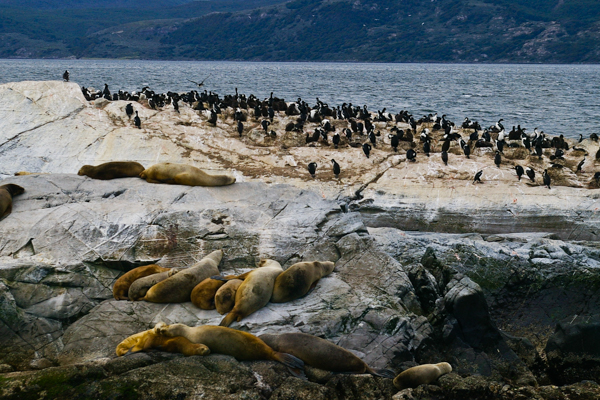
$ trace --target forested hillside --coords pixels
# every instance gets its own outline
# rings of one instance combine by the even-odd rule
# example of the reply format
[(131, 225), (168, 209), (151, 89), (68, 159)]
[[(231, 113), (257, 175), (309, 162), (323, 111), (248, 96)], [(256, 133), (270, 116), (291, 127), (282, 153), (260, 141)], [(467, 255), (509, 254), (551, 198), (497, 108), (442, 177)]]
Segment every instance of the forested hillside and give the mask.
[(600, 63), (600, 2), (593, 0), (484, 0), (480, 1), (462, 0), (295, 0), (285, 3), (275, 0), (233, 1), (199, 1), (183, 4), (184, 0), (155, 0), (145, 3), (144, 8), (130, 9), (132, 0), (108, 0), (96, 4), (106, 7), (101, 11), (94, 8), (40, 9), (58, 2), (30, 0), (31, 8), (9, 6), (14, 0), (1, 0), (0, 5), (0, 57), (92, 57), (162, 59), (231, 60), (310, 60), (333, 61), (422, 62), (513, 62)]

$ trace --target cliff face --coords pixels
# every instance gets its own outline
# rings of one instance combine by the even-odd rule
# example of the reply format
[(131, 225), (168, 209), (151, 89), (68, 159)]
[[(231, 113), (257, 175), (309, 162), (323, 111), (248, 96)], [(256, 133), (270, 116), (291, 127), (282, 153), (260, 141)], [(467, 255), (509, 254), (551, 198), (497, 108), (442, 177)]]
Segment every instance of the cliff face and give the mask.
[[(271, 304), (232, 326), (253, 333), (304, 332), (324, 337), (356, 353), (372, 367), (400, 370), (417, 363), (449, 361), (459, 375), (452, 374), (443, 390), (451, 391), (463, 375), (485, 376), (488, 382), (508, 382), (517, 386), (551, 383), (540, 355), (555, 323), (567, 317), (598, 314), (597, 288), (600, 253), (593, 228), (598, 190), (581, 187), (590, 177), (563, 172), (565, 186), (550, 189), (518, 183), (507, 169), (491, 172), (483, 185), (472, 186), (471, 169), (490, 165), (488, 153), (475, 154), (471, 161), (446, 168), (440, 162), (420, 156), (416, 165), (380, 144), (368, 160), (356, 147), (305, 146), (304, 135), (282, 130), (288, 118), (278, 114), (273, 123), (277, 137), (266, 136), (250, 116), (241, 140), (235, 131), (230, 110), (222, 113), (215, 128), (206, 123), (206, 117), (183, 105), (178, 114), (169, 106), (157, 111), (134, 102), (142, 120), (142, 129), (134, 128), (123, 112), (126, 102), (85, 101), (77, 84), (57, 82), (24, 82), (0, 86), (0, 166), (6, 182), (25, 187), (25, 193), (15, 198), (13, 212), (0, 223), (0, 370), (4, 372), (0, 392), (2, 398), (37, 397), (73, 398), (122, 396), (135, 392), (140, 398), (176, 396), (287, 398), (299, 394), (308, 398), (390, 398), (395, 391), (389, 380), (367, 376), (341, 376), (308, 368), (308, 383), (290, 377), (284, 368), (269, 362), (239, 363), (226, 356), (191, 357), (153, 353), (115, 358), (115, 345), (131, 334), (153, 327), (157, 323), (218, 324), (222, 317), (215, 311), (199, 310), (190, 303), (166, 305), (112, 300), (112, 284), (122, 273), (145, 263), (187, 267), (212, 250), (224, 249), (221, 273), (246, 272), (261, 258), (274, 258), (286, 268), (298, 261), (329, 260), (337, 264), (333, 274), (322, 279), (310, 295), (289, 303)], [(239, 179), (234, 185), (210, 188), (152, 184), (136, 178), (101, 181), (75, 175), (81, 165), (131, 159), (148, 166), (156, 162), (186, 162), (211, 171), (227, 170)], [(538, 225), (514, 221), (525, 213), (530, 220), (560, 218), (570, 226), (555, 223)], [(325, 166), (334, 157), (344, 169), (339, 180)], [(305, 165), (314, 160), (320, 165), (315, 180), (309, 176)], [(481, 221), (456, 228), (454, 220)], [(598, 145), (589, 141), (582, 144), (592, 152)], [(503, 334), (497, 327), (512, 335), (529, 337), (527, 341)], [(11, 176), (23, 170), (40, 174)], [(480, 233), (447, 234), (460, 230)], [(433, 232), (410, 232), (417, 227)]]

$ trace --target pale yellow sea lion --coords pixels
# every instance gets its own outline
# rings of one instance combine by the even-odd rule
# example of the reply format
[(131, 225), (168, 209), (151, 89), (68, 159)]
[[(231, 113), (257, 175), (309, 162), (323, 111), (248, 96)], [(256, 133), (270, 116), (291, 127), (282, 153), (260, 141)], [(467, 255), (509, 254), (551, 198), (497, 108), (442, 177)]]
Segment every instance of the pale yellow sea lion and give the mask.
[(229, 185), (235, 183), (236, 178), (228, 175), (210, 175), (196, 167), (184, 164), (164, 163), (158, 163), (146, 169), (139, 174), (141, 178), (145, 179), (150, 183), (166, 183), (193, 186), (220, 186)]

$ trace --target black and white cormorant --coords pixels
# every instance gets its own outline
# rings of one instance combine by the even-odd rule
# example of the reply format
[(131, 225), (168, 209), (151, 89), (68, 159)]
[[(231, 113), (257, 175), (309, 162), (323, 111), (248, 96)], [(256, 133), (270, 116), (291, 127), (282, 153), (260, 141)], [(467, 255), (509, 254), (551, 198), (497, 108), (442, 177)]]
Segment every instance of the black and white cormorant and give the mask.
[(532, 168), (528, 167), (525, 172), (532, 182), (535, 182), (535, 172)]
[(367, 158), (369, 158), (370, 152), (372, 148), (370, 144), (366, 143), (365, 142), (362, 146), (363, 151)]
[(515, 168), (518, 178), (519, 182), (521, 179), (521, 177), (524, 173), (524, 169), (520, 165), (516, 165)]
[(479, 171), (475, 174), (473, 183), (477, 182), (482, 183), (481, 179), (480, 179), (482, 175), (483, 171), (484, 170), (481, 170)]
[(416, 153), (413, 149), (409, 149), (406, 154), (407, 161), (408, 160), (412, 162), (415, 162), (416, 160)]
[(134, 123), (137, 128), (140, 129), (141, 129), (141, 121), (138, 115), (138, 111), (135, 111)]
[(546, 185), (550, 190), (551, 179), (547, 171), (548, 170), (544, 170), (543, 175), (543, 181), (544, 185)]
[(317, 163), (316, 162), (312, 162), (308, 164), (308, 170), (312, 177), (315, 178), (315, 175), (317, 167)]
[(336, 178), (338, 177), (341, 171), (339, 164), (333, 159), (331, 161), (333, 165), (333, 172)]
[(500, 151), (497, 150), (496, 153), (494, 160), (495, 165), (499, 168), (501, 163), (501, 158)]

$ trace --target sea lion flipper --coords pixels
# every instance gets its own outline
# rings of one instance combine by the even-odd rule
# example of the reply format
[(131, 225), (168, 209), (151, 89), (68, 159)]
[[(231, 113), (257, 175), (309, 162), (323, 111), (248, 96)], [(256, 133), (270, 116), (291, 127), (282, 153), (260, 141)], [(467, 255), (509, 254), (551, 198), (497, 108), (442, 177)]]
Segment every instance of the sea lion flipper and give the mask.
[(219, 325), (222, 326), (228, 327), (238, 318), (238, 314), (232, 311), (225, 316)]
[(285, 365), (292, 374), (298, 378), (306, 380), (307, 378), (304, 372), (304, 362), (300, 359), (288, 353), (274, 352), (274, 356), (273, 356), (276, 361), (280, 362)]

